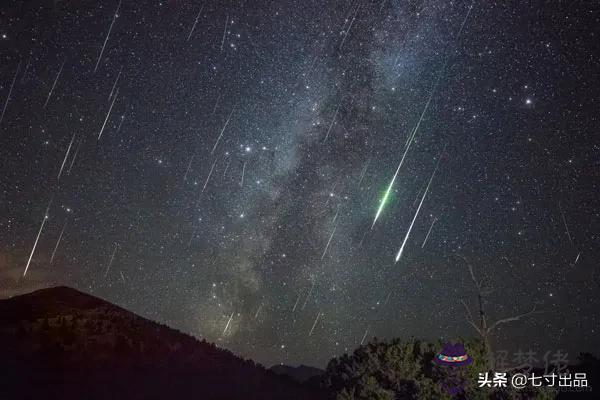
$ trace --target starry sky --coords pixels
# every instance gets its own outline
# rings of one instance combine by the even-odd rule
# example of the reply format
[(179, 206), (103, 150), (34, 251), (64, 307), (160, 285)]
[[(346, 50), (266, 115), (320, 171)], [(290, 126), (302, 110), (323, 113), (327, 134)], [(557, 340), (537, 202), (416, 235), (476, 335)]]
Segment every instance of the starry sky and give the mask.
[(0, 294), (6, 297), (51, 285), (69, 285), (106, 299), (142, 315), (264, 363), (308, 364), (323, 367), (329, 358), (350, 351), (369, 338), (416, 337), (428, 339), (474, 336), (461, 301), (476, 309), (476, 291), (465, 263), (485, 282), (490, 320), (525, 313), (535, 306), (543, 312), (503, 326), (492, 336), (496, 349), (565, 350), (574, 360), (577, 352), (598, 349), (600, 271), (598, 265), (600, 143), (597, 138), (600, 80), (598, 73), (600, 11), (594, 2), (532, 2), (355, 0), (211, 1), (11, 1), (0, 7)]

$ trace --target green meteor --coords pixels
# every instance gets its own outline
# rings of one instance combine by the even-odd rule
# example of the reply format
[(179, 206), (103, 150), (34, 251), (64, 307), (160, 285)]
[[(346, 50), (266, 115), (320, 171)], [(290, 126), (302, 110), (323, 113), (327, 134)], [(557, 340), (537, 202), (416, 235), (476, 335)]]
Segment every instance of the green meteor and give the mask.
[[(410, 139), (400, 162), (391, 181), (390, 182), (386, 191), (382, 199), (372, 224), (371, 229), (373, 228), (383, 209), (386, 203), (388, 198), (397, 176), (413, 141), (414, 137), (414, 133), (411, 135), (413, 139)], [(418, 124), (417, 127), (418, 129)]]
[(382, 211), (386, 203), (394, 183), (396, 175), (394, 177), (388, 186), (388, 187), (381, 201), (378, 209), (373, 222), (371, 228), (372, 229), (374, 225)]

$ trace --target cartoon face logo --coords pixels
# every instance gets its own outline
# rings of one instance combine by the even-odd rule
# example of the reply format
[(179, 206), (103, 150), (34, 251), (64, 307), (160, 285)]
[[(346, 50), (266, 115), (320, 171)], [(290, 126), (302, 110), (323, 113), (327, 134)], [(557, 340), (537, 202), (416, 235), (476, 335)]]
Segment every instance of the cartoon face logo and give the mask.
[(441, 387), (449, 394), (453, 396), (464, 392), (464, 384), (465, 380), (461, 373), (462, 367), (469, 365), (474, 361), (470, 358), (466, 352), (463, 344), (457, 343), (458, 344), (444, 343), (442, 350), (434, 357), (433, 362), (444, 368), (444, 377), (441, 381)]

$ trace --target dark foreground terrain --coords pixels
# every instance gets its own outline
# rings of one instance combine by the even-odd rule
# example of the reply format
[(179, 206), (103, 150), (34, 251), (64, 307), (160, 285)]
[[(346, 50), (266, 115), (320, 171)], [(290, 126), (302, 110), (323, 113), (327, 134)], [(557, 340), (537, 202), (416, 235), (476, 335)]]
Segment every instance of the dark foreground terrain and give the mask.
[(55, 287), (0, 301), (0, 352), (2, 359), (0, 366), (0, 399), (278, 399), (328, 399), (324, 392), (298, 384), (291, 379), (279, 376), (250, 361), (240, 359), (228, 351), (138, 316), (128, 311), (95, 297), (67, 287)]
[[(67, 287), (55, 287), (0, 301), (0, 400), (25, 399), (201, 399), (305, 399), (370, 400), (450, 399), (440, 385), (448, 371), (434, 366), (433, 359), (442, 344), (412, 339), (373, 340), (351, 353), (330, 360), (325, 371), (310, 367), (275, 366), (268, 370), (250, 360), (243, 360), (226, 350), (146, 319), (98, 298)], [(586, 391), (558, 391), (554, 388), (498, 389), (483, 389), (477, 386), (477, 374), (483, 371), (486, 358), (480, 341), (470, 339), (465, 342), (467, 352), (475, 361), (465, 369), (464, 391), (456, 399), (571, 399), (598, 398), (596, 391), (600, 384), (600, 361), (590, 353), (581, 354), (577, 363), (568, 367), (571, 372), (587, 372), (590, 386)]]

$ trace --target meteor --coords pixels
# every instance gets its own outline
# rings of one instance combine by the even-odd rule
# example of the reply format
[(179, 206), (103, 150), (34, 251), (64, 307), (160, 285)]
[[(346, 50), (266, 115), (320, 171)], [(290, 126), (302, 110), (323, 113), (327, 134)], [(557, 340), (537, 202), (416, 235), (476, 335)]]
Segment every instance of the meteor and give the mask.
[(208, 175), (203, 187), (202, 192), (205, 190), (209, 182), (211, 176), (213, 172), (213, 171), (218, 159), (215, 159), (215, 160), (213, 163)]
[(115, 242), (115, 247), (113, 253), (112, 251), (111, 259), (110, 257), (109, 263), (105, 272), (105, 277), (107, 276), (110, 268), (114, 260), (115, 256), (118, 246), (117, 242), (116, 244)]
[(319, 311), (313, 324), (308, 336), (311, 336), (321, 315), (321, 312)]
[(363, 180), (367, 170), (370, 163), (371, 159), (369, 158), (362, 170), (359, 179), (358, 184), (359, 188)]
[(335, 123), (336, 118), (339, 111), (339, 109), (341, 105), (341, 103), (339, 103), (336, 109), (333, 117), (323, 142), (326, 142), (329, 136), (334, 123)]
[(292, 313), (295, 312), (296, 309), (299, 302), (301, 295), (300, 297), (300, 293), (297, 297), (297, 299), (292, 310)]
[(254, 318), (256, 320), (263, 305), (262, 303), (261, 303), (256, 312)]
[(230, 316), (224, 329), (222, 335), (226, 335), (225, 334), (232, 320), (234, 313), (233, 311), (231, 315), (232, 316)]
[(55, 256), (57, 250), (62, 239), (68, 221), (65, 221), (65, 222), (59, 236), (53, 251), (51, 256), (49, 264), (51, 265)]
[(111, 99), (115, 89), (118, 81), (122, 72), (123, 68), (123, 66), (122, 65), (117, 76), (115, 80), (111, 89), (111, 91), (109, 95), (108, 99), (110, 102), (110, 98)]
[(224, 43), (225, 41), (228, 24), (229, 16), (227, 15), (222, 40), (220, 48), (221, 52), (223, 49)]
[(405, 237), (401, 246), (396, 256), (395, 261), (397, 264), (401, 257), (410, 234), (425, 199), (429, 189), (439, 165), (440, 158), (430, 178), (422, 198), (413, 218)]
[(15, 82), (20, 69), (21, 61), (19, 61), (19, 63), (12, 81), (7, 98), (6, 99), (2, 112), (0, 116), (0, 123), (2, 122), (8, 103), (10, 99)]
[(328, 241), (325, 248), (321, 258), (322, 261), (326, 254), (331, 242), (337, 228), (337, 219), (339, 211), (339, 207), (338, 209), (333, 220), (334, 227), (331, 233)]
[(375, 217), (372, 224), (371, 228), (372, 230), (383, 209), (389, 197), (389, 195), (407, 154), (411, 146), (414, 141), (414, 137), (419, 127), (424, 114), (428, 107), (431, 97), (431, 95), (427, 102), (419, 120), (413, 132), (409, 137), (405, 150), (397, 168), (392, 178), (381, 201)]
[(102, 134), (105, 128), (107, 122), (109, 118), (113, 107), (118, 95), (119, 90), (118, 87), (113, 98), (113, 100), (109, 108), (108, 112), (106, 116), (103, 124), (98, 136), (98, 140), (100, 140)]
[(432, 230), (435, 223), (436, 223), (437, 219), (438, 218), (435, 218), (431, 225), (425, 238), (422, 244), (422, 248), (424, 248), (425, 245)]
[(78, 154), (83, 139), (80, 139), (77, 146), (73, 157), (68, 170), (66, 174), (70, 174), (72, 168), (74, 164)]
[(370, 328), (367, 328), (361, 340), (360, 345), (362, 346), (367, 336), (369, 329)]
[(401, 160), (393, 176), (393, 177), (388, 186), (381, 201), (378, 209), (370, 229), (374, 229), (373, 228), (381, 213), (389, 197), (390, 193), (404, 160), (409, 148), (410, 148), (410, 143), (409, 143)]
[(187, 176), (191, 168), (193, 161), (194, 157), (194, 153), (191, 157), (187, 167), (187, 169), (184, 175), (183, 180), (185, 181), (187, 180)]
[(104, 42), (96, 64), (94, 70), (94, 72), (96, 72), (98, 67), (104, 51), (111, 32), (114, 24), (118, 15), (119, 10), (121, 5), (121, 1), (119, 1), (118, 5), (109, 28), (107, 35)]
[[(408, 137), (404, 154), (394, 175), (386, 191), (378, 209), (371, 228), (371, 230), (379, 217), (387, 201), (390, 192), (401, 166), (410, 147), (414, 141), (422, 121), (436, 92), (442, 73), (446, 66), (449, 57), (447, 57), (438, 76), (428, 99), (422, 111), (419, 119), (415, 127), (412, 132)], [(467, 19), (470, 13), (474, 3), (472, 3), (461, 25), (456, 41), (459, 39)]]
[(62, 63), (58, 73), (54, 81), (50, 91), (47, 97), (46, 101), (43, 106), (45, 109), (52, 95), (54, 89), (61, 74), (66, 61), (62, 61), (64, 62)]
[(187, 38), (187, 41), (189, 41), (194, 31), (199, 19), (204, 7), (204, 5), (202, 5), (198, 14), (191, 29)]
[(58, 174), (57, 180), (60, 180), (65, 164), (67, 160), (72, 146), (75, 138), (76, 134), (74, 134), (70, 142), (65, 155)]
[(229, 116), (224, 125), (215, 143), (211, 152), (211, 156), (213, 154), (216, 149), (221, 138), (229, 122), (234, 111), (234, 109), (232, 109), (232, 110), (229, 115)]
[(315, 282), (313, 281), (310, 289), (303, 304), (301, 308), (301, 310), (303, 310), (307, 304), (310, 298), (315, 285)]
[(54, 196), (52, 196), (45, 211), (43, 220), (42, 221), (40, 228), (37, 235), (31, 252), (27, 263), (23, 274), (23, 277), (25, 277), (31, 262), (33, 256), (35, 251), (45, 223), (48, 218), (48, 213)]

